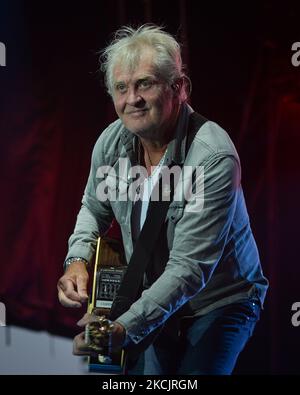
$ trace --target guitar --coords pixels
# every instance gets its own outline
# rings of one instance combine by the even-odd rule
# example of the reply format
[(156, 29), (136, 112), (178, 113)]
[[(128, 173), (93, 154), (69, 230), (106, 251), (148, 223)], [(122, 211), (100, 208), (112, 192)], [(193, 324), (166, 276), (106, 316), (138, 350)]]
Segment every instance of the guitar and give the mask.
[[(95, 261), (93, 283), (88, 305), (88, 313), (98, 316), (103, 316), (103, 328), (109, 330), (109, 321), (104, 318), (108, 316), (111, 307), (120, 285), (127, 266), (125, 260), (122, 243), (117, 240), (107, 237), (98, 238)], [(109, 374), (125, 374), (125, 364), (126, 356), (124, 350), (111, 351), (108, 347), (105, 351), (95, 356), (90, 356), (88, 362), (90, 372), (97, 372)], [(88, 325), (86, 328), (86, 342), (89, 343), (90, 334)]]

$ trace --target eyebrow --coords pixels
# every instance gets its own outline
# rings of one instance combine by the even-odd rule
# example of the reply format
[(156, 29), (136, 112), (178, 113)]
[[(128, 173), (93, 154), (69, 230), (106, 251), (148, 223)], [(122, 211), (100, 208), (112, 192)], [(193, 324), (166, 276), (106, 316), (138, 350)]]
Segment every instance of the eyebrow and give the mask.
[[(138, 83), (148, 80), (155, 80), (156, 78), (155, 76), (149, 75), (147, 76), (141, 77), (137, 79), (134, 83)], [(124, 83), (125, 84), (127, 83), (123, 80), (119, 80), (121, 81), (116, 81), (114, 84), (115, 88), (118, 84)]]
[(140, 78), (135, 82), (142, 82), (148, 80), (152, 80), (157, 79), (153, 76), (148, 76)]

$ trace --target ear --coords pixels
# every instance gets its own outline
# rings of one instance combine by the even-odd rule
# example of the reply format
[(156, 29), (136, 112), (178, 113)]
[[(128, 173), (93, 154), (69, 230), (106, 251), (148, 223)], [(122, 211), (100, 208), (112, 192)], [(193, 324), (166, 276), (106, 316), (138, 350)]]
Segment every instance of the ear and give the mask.
[(178, 92), (179, 90), (179, 85), (177, 83), (173, 83), (171, 86), (171, 87), (174, 92)]
[(172, 88), (174, 92), (179, 92), (182, 85), (182, 79), (177, 79), (172, 83), (171, 88)]
[(173, 83), (171, 86), (171, 87), (175, 93), (180, 94), (182, 90), (184, 83), (184, 77), (180, 77), (182, 78), (177, 78)]
[(182, 101), (182, 97), (184, 86), (184, 78), (177, 78), (171, 85), (171, 90), (172, 88), (174, 98), (177, 98), (180, 102)]

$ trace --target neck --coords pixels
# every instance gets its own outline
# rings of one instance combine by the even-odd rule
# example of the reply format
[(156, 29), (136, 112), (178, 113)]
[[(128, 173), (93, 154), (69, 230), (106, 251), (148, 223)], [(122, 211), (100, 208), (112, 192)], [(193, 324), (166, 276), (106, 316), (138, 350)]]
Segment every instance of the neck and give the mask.
[(151, 166), (155, 166), (159, 163), (167, 148), (168, 144), (171, 140), (173, 136), (168, 137), (164, 135), (165, 138), (157, 140), (147, 139), (140, 137), (139, 136), (140, 152), (140, 156), (147, 169), (148, 174), (151, 174)]
[(148, 153), (158, 154), (160, 153), (164, 153), (168, 145), (169, 141), (171, 141), (171, 139), (167, 141), (158, 141), (148, 140), (141, 138), (140, 137), (140, 141), (142, 146), (145, 151), (146, 149)]

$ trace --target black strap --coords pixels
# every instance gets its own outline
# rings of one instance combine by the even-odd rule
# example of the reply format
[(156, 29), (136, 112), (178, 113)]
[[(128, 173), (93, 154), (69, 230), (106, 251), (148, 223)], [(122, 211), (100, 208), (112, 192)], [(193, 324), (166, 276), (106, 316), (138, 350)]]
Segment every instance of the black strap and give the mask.
[[(168, 201), (164, 201), (160, 200), (156, 201), (150, 200), (148, 209), (146, 219), (138, 239), (134, 247), (133, 253), (115, 299), (111, 308), (109, 317), (113, 321), (123, 313), (128, 310), (132, 303), (136, 300), (139, 293), (145, 271), (149, 263), (152, 252), (156, 244), (160, 229), (165, 219), (168, 208), (173, 198), (173, 192), (174, 188), (170, 185), (171, 189), (170, 198)], [(160, 182), (156, 184), (154, 189), (157, 188), (161, 190), (161, 186)]]
[[(116, 297), (111, 308), (109, 318), (113, 321), (129, 309), (132, 303), (138, 298), (140, 289), (143, 282), (143, 277), (147, 267), (151, 260), (152, 251), (154, 250), (162, 226), (165, 220), (168, 209), (173, 197), (174, 190), (176, 186), (174, 182), (170, 184), (170, 198), (167, 202), (161, 199), (157, 201), (150, 200), (147, 215), (142, 230), (136, 243), (129, 263)], [(187, 135), (186, 154), (192, 143), (195, 136), (200, 128), (206, 121), (208, 120), (195, 112), (190, 115)], [(161, 192), (161, 184), (157, 183), (154, 189), (158, 187)]]
[(186, 152), (186, 156), (193, 141), (195, 136), (199, 130), (208, 120), (200, 114), (196, 112), (193, 112), (189, 117), (189, 122), (187, 134)]

